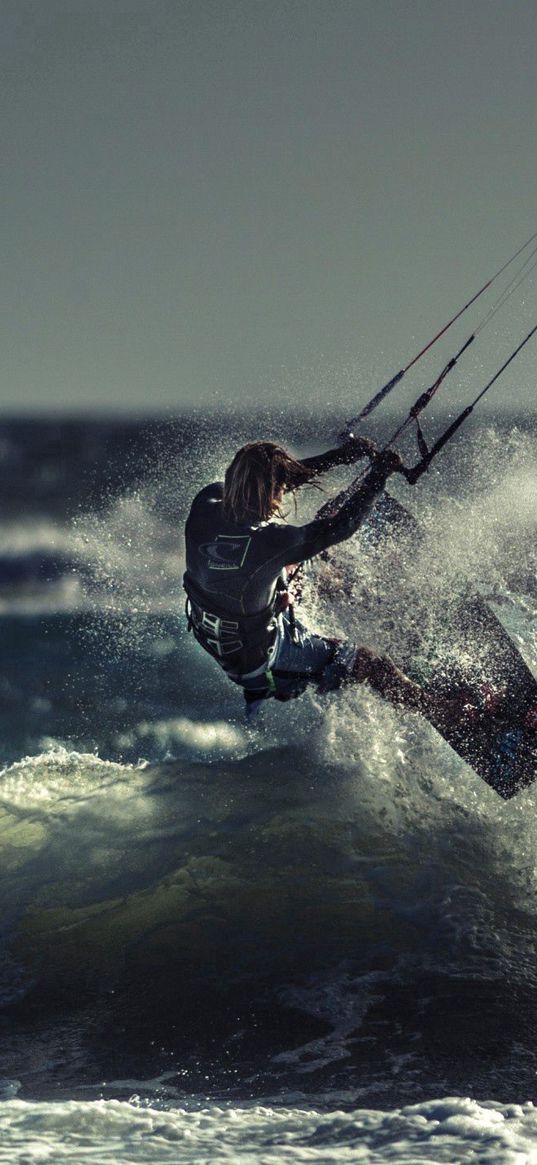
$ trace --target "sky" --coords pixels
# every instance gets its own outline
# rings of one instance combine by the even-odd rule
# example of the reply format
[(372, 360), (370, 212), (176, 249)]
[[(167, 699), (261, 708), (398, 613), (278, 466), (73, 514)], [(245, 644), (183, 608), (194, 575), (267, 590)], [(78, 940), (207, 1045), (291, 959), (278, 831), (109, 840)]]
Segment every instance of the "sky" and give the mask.
[[(170, 414), (194, 406), (210, 412), (230, 404), (358, 407), (426, 342), (537, 227), (537, 5), (534, 0), (1, 0), (0, 78), (2, 117), (2, 297), (0, 357), (0, 409), (4, 414), (121, 412)], [(479, 389), (537, 319), (537, 280), (487, 330), (452, 389), (462, 402)], [(526, 349), (494, 397), (494, 405), (534, 409), (537, 342)], [(482, 307), (464, 326), (469, 332)]]

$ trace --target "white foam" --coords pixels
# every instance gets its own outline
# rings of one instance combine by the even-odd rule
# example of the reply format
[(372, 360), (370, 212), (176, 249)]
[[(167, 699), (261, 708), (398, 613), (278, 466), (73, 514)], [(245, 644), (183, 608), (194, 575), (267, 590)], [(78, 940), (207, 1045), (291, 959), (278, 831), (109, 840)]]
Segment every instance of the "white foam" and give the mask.
[(2, 555), (8, 557), (17, 557), (30, 554), (63, 554), (67, 556), (73, 554), (74, 542), (72, 526), (44, 517), (29, 517), (22, 515), (14, 519), (3, 519), (0, 524), (0, 543)]
[(117, 747), (126, 749), (139, 745), (143, 750), (144, 746), (174, 755), (186, 750), (194, 754), (232, 755), (242, 751), (246, 743), (246, 735), (235, 725), (226, 721), (195, 721), (183, 716), (162, 720), (142, 721), (132, 730), (118, 735), (116, 741)]
[(536, 1165), (537, 1113), (532, 1103), (504, 1105), (454, 1097), (424, 1102), (391, 1111), (369, 1110), (318, 1112), (308, 1108), (283, 1108), (259, 1104), (242, 1107), (210, 1104), (164, 1110), (118, 1101), (39, 1103), (10, 1100), (0, 1104), (0, 1161), (10, 1165), (42, 1165), (46, 1162), (86, 1165), (89, 1160), (104, 1165), (209, 1165), (219, 1162), (247, 1165), (341, 1165), (363, 1162), (369, 1165), (451, 1165), (462, 1161), (490, 1165)]
[(0, 798), (3, 805), (21, 806), (30, 811), (46, 803), (61, 813), (65, 812), (69, 798), (74, 802), (85, 795), (94, 795), (101, 789), (107, 794), (111, 788), (126, 783), (131, 787), (136, 774), (141, 772), (138, 766), (124, 765), (102, 759), (92, 753), (80, 753), (52, 740), (42, 741), (45, 751), (36, 756), (28, 756), (0, 770)]

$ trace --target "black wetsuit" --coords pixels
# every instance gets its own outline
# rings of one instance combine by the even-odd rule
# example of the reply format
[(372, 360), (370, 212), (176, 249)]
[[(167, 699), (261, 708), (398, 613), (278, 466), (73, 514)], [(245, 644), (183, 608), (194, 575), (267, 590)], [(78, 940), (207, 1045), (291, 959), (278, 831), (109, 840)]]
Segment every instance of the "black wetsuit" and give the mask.
[[(392, 470), (380, 463), (368, 471), (359, 487), (330, 517), (320, 517), (300, 527), (271, 522), (254, 525), (237, 525), (226, 521), (222, 512), (223, 483), (218, 482), (204, 488), (194, 500), (186, 526), (186, 564), (185, 587), (189, 600), (190, 624), (198, 640), (235, 680), (263, 666), (275, 637), (278, 608), (278, 592), (285, 589), (284, 568), (291, 563), (299, 563), (350, 537), (368, 514)], [(303, 465), (320, 473), (340, 464), (349, 464), (357, 459), (356, 450), (343, 447), (303, 461)]]

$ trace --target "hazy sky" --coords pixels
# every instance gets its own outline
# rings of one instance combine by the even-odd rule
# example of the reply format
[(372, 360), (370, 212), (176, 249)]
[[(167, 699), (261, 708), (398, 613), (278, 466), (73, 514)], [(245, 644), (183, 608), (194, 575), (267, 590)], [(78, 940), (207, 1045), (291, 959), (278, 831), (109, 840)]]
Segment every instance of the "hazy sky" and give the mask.
[[(326, 394), (336, 405), (359, 405), (428, 338), (537, 226), (537, 3), (533, 0), (1, 0), (2, 222), (1, 405), (4, 411), (103, 409), (164, 412), (194, 403), (210, 409), (231, 400), (320, 403)], [(499, 317), (456, 386), (462, 398), (470, 382), (476, 389), (537, 319), (536, 282), (508, 317)], [(534, 408), (537, 342), (495, 397)]]

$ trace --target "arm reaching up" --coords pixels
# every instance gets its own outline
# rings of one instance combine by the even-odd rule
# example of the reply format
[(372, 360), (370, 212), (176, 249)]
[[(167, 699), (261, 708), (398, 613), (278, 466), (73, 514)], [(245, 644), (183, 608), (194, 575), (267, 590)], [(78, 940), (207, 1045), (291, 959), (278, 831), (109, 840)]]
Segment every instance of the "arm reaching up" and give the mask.
[(339, 447), (312, 457), (301, 459), (301, 464), (316, 475), (324, 473), (337, 466), (342, 465), (353, 464), (364, 457), (368, 457), (372, 460), (376, 455), (378, 450), (374, 442), (364, 437), (352, 437)]

